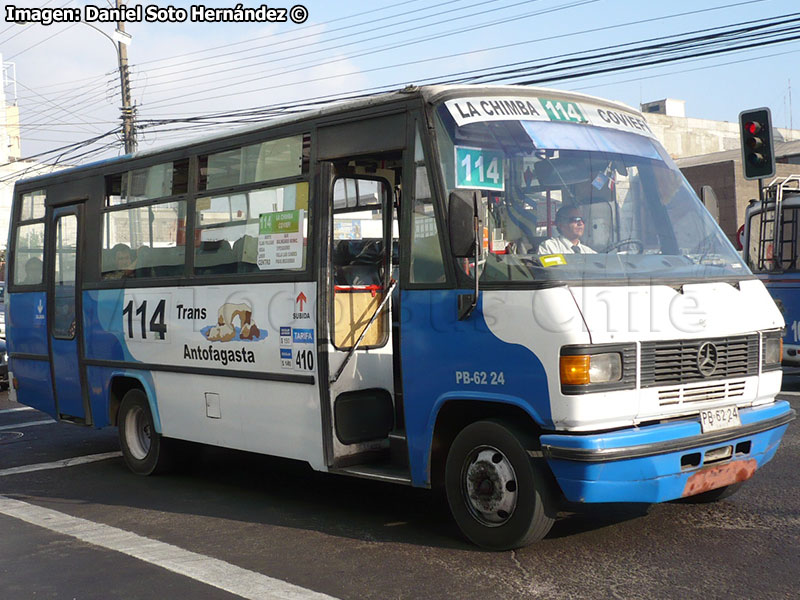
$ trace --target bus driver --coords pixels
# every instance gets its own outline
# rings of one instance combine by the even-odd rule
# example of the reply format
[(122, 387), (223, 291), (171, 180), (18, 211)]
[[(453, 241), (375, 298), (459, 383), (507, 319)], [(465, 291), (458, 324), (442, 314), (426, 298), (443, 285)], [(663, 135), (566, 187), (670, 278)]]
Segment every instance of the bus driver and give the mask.
[(560, 207), (556, 214), (556, 225), (560, 235), (551, 237), (540, 244), (538, 250), (538, 254), (557, 254), (578, 253), (595, 254), (594, 250), (580, 241), (585, 231), (585, 222), (579, 206), (569, 205)]

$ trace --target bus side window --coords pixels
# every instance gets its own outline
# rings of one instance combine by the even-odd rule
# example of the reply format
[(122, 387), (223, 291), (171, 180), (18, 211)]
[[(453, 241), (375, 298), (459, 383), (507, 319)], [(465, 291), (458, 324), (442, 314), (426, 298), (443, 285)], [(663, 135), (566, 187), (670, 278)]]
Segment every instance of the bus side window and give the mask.
[(111, 210), (105, 213), (103, 224), (103, 235), (104, 247), (101, 252), (101, 271), (103, 280), (111, 280), (131, 278), (147, 278), (180, 275), (183, 271), (185, 252), (184, 240), (181, 236), (180, 223), (185, 220), (186, 208), (186, 201), (173, 201), (144, 206)]
[(229, 242), (225, 239), (213, 241), (202, 241), (196, 252), (195, 259), (195, 271), (199, 274), (219, 274), (236, 272), (235, 256)]
[(234, 255), (234, 259), (238, 265), (238, 272), (243, 273), (256, 272), (259, 270), (257, 265), (258, 249), (258, 239), (250, 234), (246, 234), (234, 242), (232, 249)]
[(24, 285), (39, 285), (43, 282), (44, 223), (38, 223), (29, 225), (20, 226), (17, 231), (17, 235), (14, 259), (14, 283)]
[[(274, 270), (300, 270), (305, 269), (309, 218), (308, 182), (300, 182), (199, 198), (196, 202), (195, 221), (195, 275), (209, 275), (266, 272)], [(269, 230), (277, 217), (289, 222), (291, 226), (300, 228), (303, 236), (302, 252), (296, 249), (289, 258), (273, 255), (278, 251), (267, 252), (259, 264), (259, 239), (276, 235)]]

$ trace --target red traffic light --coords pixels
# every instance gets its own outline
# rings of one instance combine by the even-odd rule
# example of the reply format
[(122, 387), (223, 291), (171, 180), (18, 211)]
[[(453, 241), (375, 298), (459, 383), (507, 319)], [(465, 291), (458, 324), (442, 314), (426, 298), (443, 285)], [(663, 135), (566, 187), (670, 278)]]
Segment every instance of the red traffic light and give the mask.
[(761, 179), (774, 176), (775, 172), (775, 158), (773, 148), (771, 121), (771, 114), (768, 107), (742, 111), (739, 115), (739, 122), (741, 138), (742, 156), (742, 162), (745, 179), (751, 180), (756, 179)]
[(758, 133), (762, 130), (762, 126), (759, 122), (755, 121), (749, 121), (743, 126), (748, 134), (754, 135)]

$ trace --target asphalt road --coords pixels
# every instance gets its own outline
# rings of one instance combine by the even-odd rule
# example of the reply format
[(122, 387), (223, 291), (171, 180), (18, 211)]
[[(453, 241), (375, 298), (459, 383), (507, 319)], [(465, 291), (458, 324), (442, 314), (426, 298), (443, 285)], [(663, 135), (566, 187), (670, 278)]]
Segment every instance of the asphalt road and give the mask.
[[(118, 455), (81, 465), (24, 472), (9, 469), (119, 451), (115, 429), (94, 431), (67, 424), (37, 423), (48, 417), (8, 402), (4, 393), (0, 397), (0, 600), (54, 599), (269, 598), (323, 598), (320, 594), (343, 599), (435, 598), (488, 599), (544, 598), (705, 599), (722, 598), (795, 599), (800, 593), (800, 422), (791, 424), (778, 455), (734, 496), (714, 504), (607, 505), (587, 507), (561, 517), (546, 540), (516, 552), (486, 553), (462, 541), (442, 499), (428, 491), (316, 473), (302, 464), (211, 448), (197, 448), (194, 462), (180, 474), (145, 478), (131, 475)], [(800, 413), (800, 378), (785, 383), (784, 395)]]

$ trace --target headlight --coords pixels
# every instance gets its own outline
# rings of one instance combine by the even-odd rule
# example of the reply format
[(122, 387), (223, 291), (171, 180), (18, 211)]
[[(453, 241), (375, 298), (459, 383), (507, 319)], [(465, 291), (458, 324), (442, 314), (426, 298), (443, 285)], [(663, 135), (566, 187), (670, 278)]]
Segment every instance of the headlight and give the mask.
[(618, 353), (604, 353), (589, 355), (569, 355), (560, 357), (560, 373), (562, 385), (582, 385), (620, 381), (622, 377), (622, 356)]
[(764, 332), (762, 335), (762, 369), (774, 369), (780, 367), (783, 353), (783, 341), (781, 337), (781, 332), (774, 332)]

